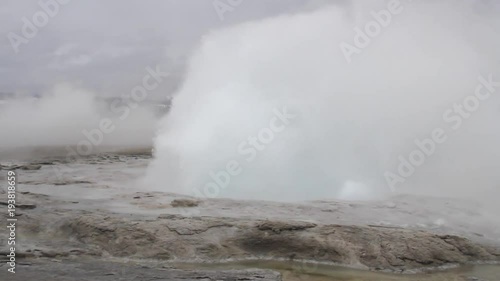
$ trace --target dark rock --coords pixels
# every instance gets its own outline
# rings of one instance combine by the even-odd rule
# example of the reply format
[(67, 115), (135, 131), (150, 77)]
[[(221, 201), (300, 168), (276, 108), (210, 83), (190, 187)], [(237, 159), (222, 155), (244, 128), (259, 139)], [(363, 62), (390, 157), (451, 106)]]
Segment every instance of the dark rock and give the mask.
[(23, 170), (38, 170), (43, 166), (41, 165), (34, 165), (30, 164), (32, 165), (26, 165), (20, 166), (20, 169)]
[(21, 209), (35, 209), (37, 206), (34, 204), (19, 204), (15, 206), (18, 208)]
[(198, 206), (200, 202), (196, 200), (186, 199), (176, 199), (171, 202), (171, 206), (175, 208), (180, 207), (194, 207)]
[(292, 221), (293, 222), (271, 221), (267, 221), (257, 225), (257, 229), (265, 231), (266, 230), (270, 230), (276, 233), (279, 233), (283, 231), (287, 231), (304, 230), (304, 229), (316, 227), (316, 224), (312, 223), (304, 222), (298, 222)]
[(93, 183), (89, 181), (79, 180), (70, 180), (66, 181), (52, 183), (57, 186), (64, 185), (81, 184), (91, 184)]

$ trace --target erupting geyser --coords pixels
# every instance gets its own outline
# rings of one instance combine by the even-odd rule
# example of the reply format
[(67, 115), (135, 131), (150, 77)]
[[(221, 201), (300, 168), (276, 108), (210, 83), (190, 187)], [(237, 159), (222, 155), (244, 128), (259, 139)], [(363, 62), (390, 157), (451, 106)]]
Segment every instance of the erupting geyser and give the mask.
[[(479, 22), (498, 26), (494, 19), (476, 10), (477, 15), (464, 16), (472, 7), (445, 2), (401, 2), (402, 12), (392, 16), (390, 23), (348, 62), (340, 46), (343, 41), (354, 45), (355, 30), (374, 20), (371, 11), (377, 12), (388, 7), (384, 1), (367, 4), (359, 1), (348, 8), (331, 6), (305, 14), (287, 15), (219, 30), (206, 35), (191, 59), (184, 84), (175, 97), (172, 112), (162, 120), (161, 129), (155, 141), (155, 158), (148, 172), (147, 183), (157, 189), (206, 197), (222, 197), (275, 200), (303, 200), (337, 198), (353, 200), (376, 198), (390, 193), (387, 177), (388, 171), (400, 178), (391, 191), (451, 195), (467, 195), (496, 192), (500, 178), (500, 130), (497, 124), (500, 86), (494, 83), (492, 95), (464, 115), (458, 109), (468, 96), (474, 95), (481, 76), (496, 81), (500, 80), (499, 64), (493, 61), (491, 48), (499, 41), (485, 25), (473, 24)], [(435, 129), (441, 130), (441, 141), (430, 151), (424, 151), (416, 144), (432, 138)], [(411, 175), (401, 175), (399, 167), (406, 161), (414, 167)], [(462, 118), (462, 124), (456, 129), (457, 118)], [(424, 159), (411, 160), (416, 154)]]

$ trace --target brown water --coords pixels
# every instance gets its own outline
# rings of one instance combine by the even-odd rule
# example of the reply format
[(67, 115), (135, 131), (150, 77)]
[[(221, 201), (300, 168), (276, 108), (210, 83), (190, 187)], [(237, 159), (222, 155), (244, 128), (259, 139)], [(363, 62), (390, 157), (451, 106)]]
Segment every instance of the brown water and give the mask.
[(252, 268), (271, 269), (281, 272), (283, 277), (283, 281), (421, 281), (460, 281), (477, 280), (467, 278), (475, 277), (482, 281), (500, 281), (500, 265), (470, 265), (446, 270), (415, 274), (400, 274), (375, 272), (346, 268), (344, 267), (303, 263), (272, 261), (245, 261), (243, 262), (233, 262), (221, 264), (178, 264), (175, 266), (184, 269), (204, 268), (205, 269), (241, 269)]

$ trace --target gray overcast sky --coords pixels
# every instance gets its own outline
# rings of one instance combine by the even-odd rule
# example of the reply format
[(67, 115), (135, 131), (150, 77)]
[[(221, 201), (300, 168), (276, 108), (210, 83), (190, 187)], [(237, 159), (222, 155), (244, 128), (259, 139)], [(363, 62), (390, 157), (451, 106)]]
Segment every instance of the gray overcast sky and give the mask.
[[(80, 83), (102, 95), (117, 95), (136, 85), (143, 75), (145, 66), (160, 64), (165, 68), (173, 67), (176, 58), (180, 58), (176, 66), (176, 74), (172, 76), (170, 83), (163, 83), (161, 93), (170, 92), (179, 79), (180, 72), (178, 66), (183, 64), (183, 58), (195, 45), (203, 34), (212, 29), (241, 22), (307, 9), (333, 2), (346, 5), (350, 0), (244, 0), (230, 12), (225, 13), (223, 22), (219, 17), (213, 5), (214, 1), (229, 2), (238, 0), (152, 0), (142, 1), (106, 0), (69, 0), (69, 4), (61, 5), (58, 13), (27, 43), (19, 46), (19, 53), (15, 53), (7, 37), (11, 31), (21, 36), (22, 18), (26, 17), (31, 20), (34, 14), (41, 9), (39, 2), (50, 2), (56, 0), (1, 0), (0, 5), (0, 92), (15, 92), (31, 94), (38, 94), (57, 82), (65, 81)], [(492, 6), (496, 6), (495, 11), (500, 11), (498, 3), (493, 0), (482, 0), (477, 6), (485, 10), (490, 10)], [(470, 0), (455, 0), (461, 2), (475, 2)]]
[[(214, 0), (151, 0), (145, 1), (101, 0), (73, 0), (61, 6), (59, 11), (28, 43), (19, 45), (19, 53), (15, 53), (8, 38), (10, 31), (20, 35), (24, 16), (31, 20), (36, 12), (42, 10), (37, 0), (30, 1), (4, 0), (0, 2), (0, 32), (2, 36), (0, 48), (0, 92), (40, 93), (52, 84), (62, 81), (80, 82), (84, 85), (104, 95), (115, 95), (130, 88), (137, 83), (144, 74), (144, 68), (149, 65), (162, 64), (166, 67), (171, 67), (174, 59), (185, 56), (203, 34), (214, 28), (302, 9), (309, 5), (324, 2), (307, 0), (242, 1), (233, 11), (224, 14), (224, 21), (220, 19), (213, 5)], [(173, 75), (171, 80), (177, 80), (178, 76)], [(220, 0), (226, 4), (229, 0)], [(40, 0), (47, 3), (51, 0)]]

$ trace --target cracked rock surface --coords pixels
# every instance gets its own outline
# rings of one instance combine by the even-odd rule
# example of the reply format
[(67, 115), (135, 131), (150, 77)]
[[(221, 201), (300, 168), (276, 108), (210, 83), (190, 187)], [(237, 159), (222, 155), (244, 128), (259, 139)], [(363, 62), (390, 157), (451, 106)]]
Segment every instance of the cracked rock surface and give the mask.
[[(147, 165), (147, 159), (131, 155), (83, 159), (77, 164), (64, 163), (66, 169), (78, 170), (78, 175), (66, 174), (55, 178), (52, 169), (62, 164), (56, 161), (36, 162), (40, 169), (19, 170), (16, 219), (18, 217), (16, 253), (20, 280), (281, 280), (280, 273), (258, 270), (234, 271), (176, 269), (174, 265), (179, 262), (218, 262), (250, 260), (311, 261), (371, 270), (410, 273), (424, 269), (481, 262), (500, 262), (500, 225), (498, 216), (482, 210), (480, 205), (458, 200), (405, 195), (399, 195), (384, 201), (348, 202), (330, 200), (290, 203), (220, 199), (200, 199), (163, 192), (138, 191), (134, 181)], [(133, 261), (153, 260), (161, 264), (148, 269)], [(6, 236), (0, 236), (0, 254), (4, 256), (8, 253)], [(0, 280), (17, 280), (5, 277), (5, 263), (1, 263)], [(0, 191), (5, 197), (5, 191), (3, 186)]]
[[(27, 202), (45, 202), (35, 209), (19, 209), (19, 237), (23, 240), (18, 251), (19, 256), (31, 258), (43, 257), (54, 258), (81, 256), (163, 260), (167, 261), (220, 262), (231, 260), (266, 259), (300, 261), (304, 260), (345, 265), (363, 269), (402, 272), (421, 269), (483, 261), (500, 261), (500, 251), (497, 247), (484, 241), (428, 230), (376, 225), (352, 225), (288, 219), (210, 216), (185, 216), (181, 214), (165, 213), (165, 209), (159, 209), (159, 214), (148, 213), (144, 214), (116, 212), (104, 209), (93, 210), (72, 208), (77, 205), (30, 192), (20, 195), (20, 200)], [(147, 198), (162, 198), (160, 193)], [(240, 205), (252, 203), (240, 201)], [(172, 206), (171, 211), (179, 210)], [(0, 238), (3, 245), (7, 242)]]

